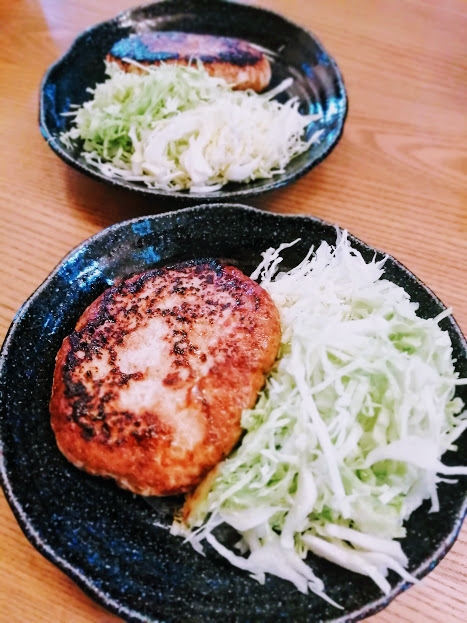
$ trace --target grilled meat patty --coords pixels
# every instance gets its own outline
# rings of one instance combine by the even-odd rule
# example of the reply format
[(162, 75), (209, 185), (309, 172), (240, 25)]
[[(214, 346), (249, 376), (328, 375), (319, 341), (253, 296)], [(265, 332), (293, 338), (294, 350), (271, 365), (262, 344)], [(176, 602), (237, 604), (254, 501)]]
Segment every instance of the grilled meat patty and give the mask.
[(167, 63), (188, 64), (200, 59), (209, 74), (224, 79), (238, 89), (252, 89), (259, 92), (266, 88), (271, 78), (271, 69), (269, 61), (263, 52), (248, 42), (234, 38), (178, 32), (153, 31), (141, 34), (132, 35), (115, 43), (107, 56), (107, 61), (116, 62), (127, 71), (139, 71), (138, 67), (127, 62), (123, 59), (130, 59), (144, 65), (156, 65), (162, 62)]
[(196, 486), (209, 471), (232, 450), (241, 436), (240, 418), (243, 409), (252, 407), (277, 354), (280, 340), (280, 325), (278, 311), (266, 291), (236, 268), (216, 261), (200, 261), (184, 263), (135, 275), (108, 289), (85, 310), (72, 334), (65, 339), (57, 356), (50, 407), (51, 423), (60, 450), (74, 464), (92, 474), (114, 478), (120, 486), (139, 494), (159, 496), (184, 493)]

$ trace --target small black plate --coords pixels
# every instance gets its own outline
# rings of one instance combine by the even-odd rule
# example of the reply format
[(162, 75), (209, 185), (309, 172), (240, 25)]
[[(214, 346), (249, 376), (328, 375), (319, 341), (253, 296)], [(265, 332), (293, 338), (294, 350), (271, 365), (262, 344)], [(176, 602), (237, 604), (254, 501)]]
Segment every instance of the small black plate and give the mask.
[[(90, 476), (72, 466), (58, 451), (49, 421), (48, 408), (55, 356), (62, 342), (88, 304), (116, 280), (137, 271), (179, 260), (210, 256), (230, 259), (249, 275), (261, 259), (261, 252), (284, 242), (302, 238), (284, 257), (284, 269), (295, 267), (312, 244), (318, 245), (323, 239), (334, 245), (337, 230), (331, 225), (312, 217), (277, 215), (234, 204), (210, 204), (127, 221), (109, 227), (72, 251), (19, 311), (12, 324), (0, 355), (0, 478), (8, 501), (27, 538), (44, 556), (58, 566), (90, 596), (126, 621), (165, 622), (255, 623), (308, 621), (341, 623), (359, 620), (381, 609), (408, 585), (391, 573), (389, 579), (393, 587), (389, 596), (383, 596), (371, 580), (313, 557), (310, 563), (325, 583), (329, 596), (344, 606), (342, 612), (314, 595), (303, 595), (290, 584), (272, 576), (262, 586), (210, 550), (204, 558), (177, 537), (169, 535), (170, 507), (153, 508), (142, 498), (118, 488), (112, 481)], [(402, 545), (409, 559), (409, 571), (419, 578), (429, 572), (450, 549), (462, 524), (467, 504), (467, 478), (459, 477), (457, 484), (439, 484), (440, 513), (428, 513), (429, 504), (417, 509), (407, 523), (408, 535)], [(445, 306), (412, 274), (391, 257), (385, 265), (385, 276), (405, 288), (420, 305), (419, 314), (434, 318)], [(441, 322), (451, 337), (456, 368), (462, 378), (467, 376), (467, 344), (454, 320), (450, 316)], [(446, 464), (467, 464), (467, 434), (458, 439), (458, 453), (447, 453), (443, 459)], [(369, 262), (376, 252), (351, 236), (351, 242)], [(467, 386), (459, 386), (458, 395), (467, 403)]]
[[(48, 69), (41, 86), (39, 119), (41, 132), (53, 151), (67, 163), (82, 172), (104, 182), (152, 196), (187, 200), (215, 202), (252, 197), (284, 186), (296, 180), (322, 161), (336, 145), (342, 134), (348, 106), (345, 87), (337, 65), (314, 36), (276, 13), (225, 0), (167, 0), (129, 10), (82, 33), (64, 56)], [(141, 183), (108, 178), (87, 163), (80, 154), (78, 148), (68, 149), (60, 140), (60, 134), (70, 127), (70, 117), (64, 116), (72, 104), (80, 105), (91, 97), (87, 90), (105, 79), (104, 58), (114, 43), (132, 33), (141, 33), (150, 30), (174, 30), (241, 38), (260, 45), (273, 53), (271, 88), (290, 76), (294, 79), (293, 85), (283, 94), (287, 98), (298, 95), (302, 114), (320, 113), (322, 117), (315, 128), (324, 130), (319, 142), (291, 161), (284, 172), (270, 179), (258, 180), (247, 184), (231, 183), (216, 192), (202, 194), (185, 191), (165, 192), (149, 188)]]

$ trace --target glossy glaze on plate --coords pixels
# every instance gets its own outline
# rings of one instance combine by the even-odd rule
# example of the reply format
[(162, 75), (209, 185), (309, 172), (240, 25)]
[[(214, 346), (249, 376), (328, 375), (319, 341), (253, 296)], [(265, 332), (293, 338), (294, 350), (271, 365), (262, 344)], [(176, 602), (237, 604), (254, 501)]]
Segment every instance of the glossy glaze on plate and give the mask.
[[(126, 11), (112, 20), (99, 24), (79, 35), (67, 53), (47, 70), (41, 86), (39, 119), (41, 132), (53, 151), (68, 164), (101, 181), (151, 196), (196, 201), (220, 201), (248, 198), (286, 185), (296, 180), (322, 161), (337, 144), (342, 134), (348, 106), (346, 92), (339, 68), (314, 35), (276, 13), (251, 6), (224, 0), (167, 0)], [(149, 30), (170, 30), (237, 37), (262, 46), (273, 53), (271, 88), (290, 76), (294, 79), (293, 84), (280, 98), (298, 96), (302, 114), (321, 113), (322, 119), (313, 125), (313, 129), (324, 129), (321, 140), (289, 163), (285, 172), (270, 179), (259, 180), (246, 184), (229, 184), (219, 191), (207, 194), (189, 193), (182, 191), (167, 192), (148, 188), (144, 184), (108, 178), (86, 163), (77, 149), (68, 149), (60, 141), (60, 133), (69, 127), (70, 118), (61, 114), (70, 110), (72, 104), (80, 105), (92, 96), (85, 89), (105, 80), (104, 58), (114, 43), (133, 33), (141, 33)]]
[[(88, 475), (72, 466), (58, 451), (49, 422), (48, 406), (56, 351), (87, 305), (115, 280), (141, 270), (177, 260), (212, 256), (230, 259), (249, 274), (261, 259), (261, 250), (301, 237), (301, 242), (287, 251), (284, 268), (290, 268), (303, 258), (310, 245), (324, 240), (335, 243), (335, 227), (312, 217), (275, 215), (244, 206), (210, 204), (112, 225), (71, 252), (17, 313), (3, 346), (0, 361), (0, 473), (5, 494), (25, 535), (42, 554), (58, 566), (94, 599), (127, 621), (168, 622), (253, 623), (311, 621), (354, 622), (380, 609), (407, 585), (392, 573), (389, 578), (394, 588), (388, 598), (367, 578), (353, 574), (317, 558), (308, 560), (319, 576), (323, 578), (330, 596), (345, 607), (341, 612), (314, 595), (304, 596), (288, 583), (272, 576), (262, 586), (209, 550), (205, 558), (168, 532), (170, 517), (165, 506), (154, 509), (144, 500), (120, 489), (112, 482)], [(457, 484), (439, 486), (441, 512), (429, 514), (427, 503), (411, 516), (403, 546), (409, 558), (409, 571), (419, 578), (431, 570), (453, 544), (465, 514), (467, 501), (467, 479), (460, 477)], [(445, 307), (425, 286), (394, 259), (387, 260), (386, 276), (406, 289), (420, 305), (420, 315), (432, 318)], [(467, 377), (467, 345), (453, 318), (441, 321), (453, 340), (457, 371)], [(459, 452), (445, 455), (446, 464), (467, 464), (467, 434), (459, 438)], [(375, 252), (359, 241), (350, 239), (369, 261)], [(457, 392), (467, 403), (467, 386)]]

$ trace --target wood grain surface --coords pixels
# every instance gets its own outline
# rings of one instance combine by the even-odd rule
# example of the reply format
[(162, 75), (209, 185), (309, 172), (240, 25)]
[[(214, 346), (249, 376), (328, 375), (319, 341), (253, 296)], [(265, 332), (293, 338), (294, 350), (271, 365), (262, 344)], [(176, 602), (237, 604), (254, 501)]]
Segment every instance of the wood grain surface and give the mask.
[[(327, 160), (292, 186), (249, 202), (267, 211), (294, 214), (312, 214), (342, 227), (374, 246), (395, 256), (425, 282), (450, 307), (465, 334), (467, 330), (467, 7), (466, 0), (259, 0), (254, 4), (273, 9), (314, 32), (340, 65), (348, 89), (350, 109), (343, 139)], [(80, 31), (131, 6), (130, 0), (0, 0), (0, 342), (4, 337), (16, 311), (68, 251), (106, 226), (124, 219), (165, 210), (167, 206), (106, 187), (69, 168), (49, 150), (38, 129), (38, 89), (43, 73), (66, 49)], [(0, 493), (0, 621), (7, 623), (109, 623), (120, 620), (95, 604), (60, 571), (38, 554), (22, 534), (4, 497)], [(374, 623), (465, 623), (467, 619), (467, 526), (449, 553), (427, 578), (394, 600), (385, 610), (368, 619)]]

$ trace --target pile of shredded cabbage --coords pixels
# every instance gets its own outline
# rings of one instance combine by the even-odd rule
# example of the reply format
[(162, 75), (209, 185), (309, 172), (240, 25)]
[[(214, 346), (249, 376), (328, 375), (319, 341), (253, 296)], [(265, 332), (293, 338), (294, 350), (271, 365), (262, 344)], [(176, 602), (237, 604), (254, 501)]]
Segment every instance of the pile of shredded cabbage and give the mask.
[(246, 182), (261, 178), (269, 178), (284, 171), (290, 160), (319, 140), (320, 130), (312, 132), (310, 124), (319, 116), (300, 115), (298, 98), (291, 98), (283, 105), (273, 98), (289, 86), (292, 80), (286, 80), (275, 89), (261, 95), (251, 91), (236, 91), (223, 80), (208, 75), (201, 64), (186, 67), (168, 64), (155, 67), (140, 67), (142, 73), (126, 72), (114, 63), (106, 63), (108, 79), (91, 90), (94, 97), (70, 113), (73, 117), (73, 127), (61, 135), (62, 142), (70, 148), (78, 141), (82, 141), (82, 155), (87, 162), (106, 176), (145, 183), (149, 187), (166, 191), (189, 189), (193, 192), (213, 192), (229, 182)]
[[(234, 565), (247, 571), (262, 584), (267, 572), (290, 581), (302, 592), (312, 591), (328, 600), (322, 580), (312, 571), (313, 557), (304, 562), (309, 553), (329, 560), (349, 570), (369, 576), (386, 594), (391, 589), (386, 575), (390, 568), (407, 581), (416, 581), (406, 570), (407, 559), (397, 539), (405, 535), (404, 521), (426, 499), (431, 499), (431, 511), (438, 510), (437, 484), (446, 476), (467, 473), (467, 467), (446, 467), (439, 460), (444, 451), (455, 449), (454, 442), (467, 427), (467, 414), (459, 397), (454, 397), (456, 385), (462, 383), (454, 369), (449, 335), (437, 325), (449, 310), (428, 321), (417, 316), (417, 306), (403, 289), (382, 277), (384, 261), (365, 261), (359, 252), (351, 247), (346, 232), (339, 232), (335, 248), (323, 242), (314, 255), (312, 250), (299, 266), (286, 273), (279, 272), (281, 253), (287, 244), (263, 254), (264, 259), (252, 277), (259, 278), (280, 311), (283, 334), (279, 358), (255, 407), (243, 414), (242, 424), (247, 432), (237, 450), (219, 466), (206, 495), (200, 495), (185, 524), (179, 519), (173, 523), (172, 532), (186, 537), (199, 552), (204, 539)], [(215, 528), (227, 523), (241, 534), (237, 552), (230, 550), (215, 537)]]

